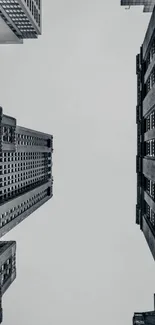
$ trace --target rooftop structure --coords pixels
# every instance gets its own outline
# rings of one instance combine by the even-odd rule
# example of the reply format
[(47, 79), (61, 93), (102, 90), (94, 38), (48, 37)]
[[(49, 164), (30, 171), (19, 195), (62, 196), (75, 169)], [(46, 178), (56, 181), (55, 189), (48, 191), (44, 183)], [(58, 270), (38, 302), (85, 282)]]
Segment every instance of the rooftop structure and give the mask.
[(144, 6), (143, 11), (144, 12), (152, 12), (153, 10), (153, 8), (155, 4), (155, 0), (121, 0), (121, 6), (135, 6), (139, 5)]

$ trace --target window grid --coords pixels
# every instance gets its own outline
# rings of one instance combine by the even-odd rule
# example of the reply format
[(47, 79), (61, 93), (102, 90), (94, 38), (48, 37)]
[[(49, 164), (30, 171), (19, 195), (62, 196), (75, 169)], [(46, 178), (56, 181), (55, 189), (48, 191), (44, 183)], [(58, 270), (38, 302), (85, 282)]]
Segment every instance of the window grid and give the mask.
[(151, 149), (150, 151), (151, 147), (150, 149), (151, 145), (150, 147), (150, 141), (146, 141), (146, 156), (151, 156)]
[[(155, 110), (149, 114), (145, 120), (145, 132), (147, 132), (155, 128)], [(150, 139), (152, 140), (149, 140), (145, 142), (145, 146), (146, 150), (145, 155), (151, 157), (155, 157), (155, 139)]]
[(4, 152), (0, 160), (3, 164), (0, 167), (0, 200), (2, 201), (13, 197), (32, 188), (44, 183), (47, 182), (50, 177), (50, 168), (51, 162), (50, 158), (49, 153), (29, 152), (17, 152), (19, 153), (11, 152), (13, 153)]
[(151, 125), (151, 129), (154, 129), (155, 125), (155, 111), (153, 111), (150, 115)]
[(11, 127), (7, 125), (3, 125), (2, 130), (2, 141), (8, 143), (14, 143), (15, 139), (15, 128), (13, 127)]
[(39, 146), (47, 146), (47, 140), (44, 139), (40, 137), (37, 137), (28, 135), (18, 134), (17, 132), (16, 137), (17, 144), (22, 145), (29, 145), (34, 146), (32, 145)]
[(155, 230), (155, 214), (147, 203), (145, 201), (146, 207), (146, 216), (149, 221)]
[(1, 285), (4, 285), (7, 280), (11, 277), (12, 273), (14, 273), (16, 269), (16, 256), (15, 254), (11, 254), (13, 255), (5, 261), (2, 265), (0, 269), (0, 273)]
[(39, 15), (40, 7), (40, 1), (38, 0), (29, 0), (27, 1), (25, 0), (25, 2), (30, 11), (36, 22), (40, 27), (40, 19), (39, 21), (40, 13)]
[(146, 132), (150, 130), (155, 128), (155, 111), (154, 111), (150, 114), (149, 114), (145, 120), (146, 124), (145, 131)]
[(146, 191), (150, 196), (153, 200), (154, 202), (155, 200), (155, 183), (151, 180), (150, 180), (147, 178), (145, 178), (145, 189)]
[(20, 204), (15, 206), (9, 210), (4, 213), (0, 215), (0, 228), (1, 228), (13, 220), (26, 211), (27, 211), (33, 206), (40, 201), (44, 199), (47, 195), (47, 189), (43, 190), (38, 193), (34, 195), (33, 195), (28, 199), (24, 201)]
[(14, 32), (16, 36), (20, 39), (21, 39), (21, 36), (17, 31), (12, 25), (10, 22), (5, 16), (0, 9), (0, 16), (4, 21), (10, 28), (13, 32), (13, 34)]
[[(13, 22), (15, 24), (22, 34), (22, 35), (24, 38), (31, 37), (37, 37), (37, 34), (35, 30), (24, 12), (17, 1), (16, 2), (12, 1), (11, 0), (7, 2), (3, 0), (0, 0), (0, 4), (9, 16)], [(35, 11), (34, 18), (37, 24), (40, 26), (39, 23), (39, 13), (35, 6)], [(29, 8), (29, 5), (28, 6)]]
[(150, 114), (146, 119), (146, 132), (150, 130)]
[(146, 156), (151, 157), (155, 157), (155, 139), (147, 141), (146, 142)]

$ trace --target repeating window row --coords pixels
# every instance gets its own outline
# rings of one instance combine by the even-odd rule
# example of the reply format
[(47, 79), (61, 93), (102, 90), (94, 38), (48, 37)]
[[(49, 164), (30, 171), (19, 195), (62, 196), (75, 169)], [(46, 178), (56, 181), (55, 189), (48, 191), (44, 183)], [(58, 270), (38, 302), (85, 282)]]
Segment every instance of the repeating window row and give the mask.
[(153, 57), (155, 53), (155, 39), (153, 39), (152, 42), (151, 46), (146, 59), (146, 71), (148, 67), (149, 66), (153, 59)]
[(5, 4), (3, 3), (12, 4), (18, 4), (18, 0), (0, 0), (0, 4)]
[(46, 175), (42, 175), (38, 177), (37, 177), (34, 179), (30, 179), (27, 181), (17, 183), (13, 184), (10, 184), (14, 186), (12, 186), (4, 188), (0, 188), (0, 202), (3, 202), (9, 200), (7, 199), (12, 199), (16, 197), (37, 187), (43, 184), (48, 181), (49, 177)]
[(28, 179), (23, 177), (15, 179), (10, 180), (12, 181), (5, 182), (1, 182), (0, 185), (0, 195), (3, 196), (3, 194), (7, 194), (12, 195), (12, 193), (18, 193), (22, 191), (24, 191), (33, 185), (40, 183), (38, 184), (43, 183), (49, 179), (48, 174), (43, 173), (43, 174), (36, 176), (36, 175)]
[(147, 218), (150, 222), (154, 229), (155, 227), (155, 214), (147, 203), (145, 203), (146, 205), (146, 214)]
[(9, 26), (13, 33), (15, 33), (15, 34), (20, 40), (21, 36), (16, 29), (15, 27), (14, 29), (14, 26), (12, 24), (6, 17), (0, 9), (0, 16), (8, 26)]
[(35, 2), (32, 0), (25, 0), (25, 2), (29, 8), (29, 9), (31, 12), (35, 20), (40, 27), (40, 15), (38, 9), (40, 10), (40, 1), (36, 0), (35, 1)]
[(25, 2), (29, 8), (32, 8), (32, 1), (34, 3), (35, 1), (35, 4), (38, 8), (40, 11), (40, 0), (25, 0)]
[(0, 273), (1, 285), (4, 285), (5, 283), (9, 278), (15, 270), (16, 268), (16, 257), (14, 253), (11, 257), (5, 261), (5, 263), (1, 266)]
[(9, 266), (5, 267), (3, 271), (0, 276), (1, 280), (1, 285), (5, 285), (3, 284), (8, 280), (12, 273), (12, 268), (10, 264)]
[[(39, 180), (48, 179), (48, 174), (51, 170), (51, 159), (48, 158), (48, 155), (43, 153), (43, 154), (40, 159), (35, 158), (27, 161), (26, 159), (21, 160), (16, 162), (17, 161), (10, 161), (4, 162), (8, 164), (5, 164), (0, 166), (0, 171), (1, 177), (0, 186), (2, 187), (6, 186), (20, 183), (20, 187), (24, 186), (25, 188), (25, 183), (20, 182), (26, 181), (26, 184), (26, 185), (34, 183)], [(21, 157), (26, 157), (25, 152), (23, 156)], [(32, 181), (29, 183), (27, 183), (30, 179)], [(32, 155), (38, 157), (38, 152), (37, 155)]]
[(1, 228), (10, 222), (23, 213), (29, 209), (37, 203), (43, 199), (47, 196), (47, 189), (46, 189), (32, 196), (31, 197), (20, 204), (16, 206), (15, 206), (11, 209), (0, 215), (0, 228)]
[(151, 90), (155, 82), (155, 69), (154, 67), (150, 74), (146, 82), (146, 94)]
[(30, 162), (24, 161), (23, 162), (11, 163), (9, 162), (6, 166), (5, 164), (1, 166), (0, 165), (1, 176), (2, 174), (3, 176), (5, 169), (7, 174), (12, 172), (16, 173), (15, 172), (25, 171), (30, 169), (34, 169), (40, 167), (47, 166), (48, 164), (48, 160), (46, 159), (42, 159), (38, 160), (34, 160), (36, 161), (31, 160)]
[(155, 157), (155, 139), (147, 141), (146, 142), (146, 156), (153, 157)]
[[(18, 181), (28, 180), (28, 179), (33, 177), (40, 176), (40, 175), (48, 173), (48, 169), (49, 170), (47, 166), (41, 166), (41, 167), (25, 171), (22, 171), (15, 173), (15, 169), (7, 170), (9, 169), (4, 170), (4, 175), (7, 175), (7, 177), (5, 177), (6, 181), (2, 178), (2, 182), (1, 180), (0, 185), (1, 186), (7, 182), (8, 182), (8, 184), (16, 183)], [(9, 176), (9, 172), (13, 173), (14, 174)]]
[(16, 175), (12, 177), (12, 176), (6, 178), (6, 181), (4, 181), (1, 177), (0, 182), (0, 190), (3, 191), (3, 190), (6, 192), (4, 188), (4, 187), (8, 187), (8, 191), (13, 191), (17, 189), (17, 188), (21, 188), (27, 186), (27, 185), (35, 183), (37, 180), (37, 182), (40, 180), (47, 179), (49, 178), (48, 175), (47, 171), (42, 171), (42, 173), (38, 173), (22, 175)]
[(44, 139), (40, 137), (25, 135), (20, 134), (16, 134), (16, 140), (18, 144), (27, 145), (45, 146), (47, 146), (47, 140)]
[(16, 135), (15, 131), (16, 130), (12, 127), (4, 125), (2, 128), (2, 140), (5, 142), (13, 142), (16, 137), (16, 143), (20, 145), (29, 145), (34, 146), (32, 145), (39, 146), (47, 146), (47, 140), (43, 138), (35, 136), (25, 135), (17, 133)]
[[(7, 3), (3, 1), (4, 2), (0, 2), (0, 3), (6, 12), (10, 17), (11, 19), (17, 27), (21, 32), (29, 32), (30, 30), (28, 29), (31, 28), (31, 33), (32, 32), (36, 33), (32, 25), (28, 19), (26, 15), (18, 3), (19, 2), (11, 3), (13, 2)], [(24, 31), (21, 27), (21, 25), (18, 20), (19, 18), (26, 23), (27, 21), (29, 28), (27, 26), (27, 29), (25, 30)], [(37, 15), (37, 20), (39, 20), (38, 16)]]
[(155, 128), (155, 111), (153, 111), (146, 119), (146, 125), (145, 129), (147, 130), (145, 130), (146, 132), (150, 130)]
[(154, 201), (155, 201), (155, 183), (152, 181), (146, 178), (145, 179), (145, 189), (147, 193), (151, 196)]
[[(12, 163), (20, 161), (27, 161), (32, 160), (34, 161), (48, 157), (48, 153), (36, 152), (3, 152), (0, 158), (0, 162), (12, 162)], [(50, 152), (49, 154), (51, 154)]]
[(2, 131), (2, 138), (3, 142), (11, 143), (14, 142), (15, 136), (15, 129), (13, 127), (7, 126), (3, 126)]

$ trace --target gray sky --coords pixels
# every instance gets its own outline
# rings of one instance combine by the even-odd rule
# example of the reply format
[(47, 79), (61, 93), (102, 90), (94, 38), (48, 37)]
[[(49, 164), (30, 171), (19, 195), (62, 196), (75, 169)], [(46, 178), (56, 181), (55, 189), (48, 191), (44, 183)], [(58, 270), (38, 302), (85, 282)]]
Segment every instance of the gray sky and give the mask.
[(101, 325), (106, 324), (131, 325), (133, 312), (153, 309), (154, 278), (155, 272), (154, 261), (143, 236), (135, 222), (136, 184), (135, 164), (136, 146), (136, 126), (135, 122), (136, 92), (135, 57), (143, 40), (150, 14), (143, 14), (141, 7), (126, 10), (120, 6), (119, 1), (57, 0), (45, 0), (43, 4), (43, 35), (36, 41), (26, 41), (23, 45), (1, 46), (0, 53), (1, 62), (0, 67), (1, 74), (0, 83), (0, 104), (4, 109), (4, 113), (16, 117), (19, 125), (54, 134), (54, 152), (53, 158), (54, 197), (26, 220), (4, 237), (4, 240), (17, 240), (17, 278), (3, 298), (4, 318), (4, 325)]

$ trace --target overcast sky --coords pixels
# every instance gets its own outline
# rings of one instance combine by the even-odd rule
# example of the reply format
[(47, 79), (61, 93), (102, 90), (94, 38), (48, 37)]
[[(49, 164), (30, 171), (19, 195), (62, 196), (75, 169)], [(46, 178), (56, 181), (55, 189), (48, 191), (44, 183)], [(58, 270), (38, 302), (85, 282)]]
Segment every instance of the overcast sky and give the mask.
[(54, 180), (54, 197), (4, 237), (4, 240), (17, 240), (17, 278), (3, 298), (4, 318), (4, 325), (101, 325), (106, 324), (131, 325), (134, 311), (153, 310), (153, 301), (155, 269), (154, 261), (143, 235), (135, 224), (136, 184), (135, 164), (136, 146), (136, 90), (135, 57), (144, 38), (150, 15), (142, 13), (142, 7), (125, 10), (118, 1), (58, 0), (43, 0), (43, 35), (37, 40), (25, 41), (24, 45), (0, 46), (0, 104), (4, 109), (4, 113), (16, 117), (19, 125), (53, 134), (54, 138), (53, 172)]

